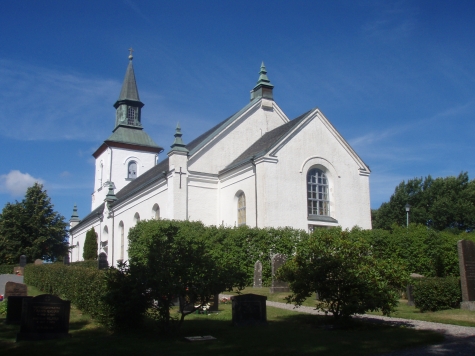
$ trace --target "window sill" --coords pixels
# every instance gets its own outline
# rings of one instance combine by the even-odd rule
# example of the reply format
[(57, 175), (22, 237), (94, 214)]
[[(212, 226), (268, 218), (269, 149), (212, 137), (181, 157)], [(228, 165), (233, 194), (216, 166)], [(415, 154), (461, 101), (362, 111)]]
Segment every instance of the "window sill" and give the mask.
[(311, 221), (320, 221), (333, 223), (337, 223), (339, 222), (335, 219), (329, 216), (317, 215), (308, 215), (308, 220)]

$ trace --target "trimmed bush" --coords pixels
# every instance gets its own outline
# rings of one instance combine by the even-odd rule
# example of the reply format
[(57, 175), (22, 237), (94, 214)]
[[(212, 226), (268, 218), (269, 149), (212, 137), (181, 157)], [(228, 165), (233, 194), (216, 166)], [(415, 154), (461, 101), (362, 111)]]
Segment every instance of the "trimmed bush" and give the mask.
[(462, 298), (460, 282), (460, 279), (456, 277), (446, 277), (444, 278), (422, 278), (413, 282), (413, 294), (415, 305), (421, 312), (443, 310), (448, 309), (459, 308)]
[(0, 265), (0, 274), (13, 274), (14, 267), (18, 265)]
[(98, 248), (97, 235), (94, 229), (94, 227), (93, 227), (88, 231), (87, 231), (84, 244), (83, 256), (84, 260), (96, 260), (98, 255)]
[(87, 261), (72, 262), (71, 265), (71, 266), (78, 267), (87, 268), (98, 269), (98, 261), (96, 260), (89, 260)]

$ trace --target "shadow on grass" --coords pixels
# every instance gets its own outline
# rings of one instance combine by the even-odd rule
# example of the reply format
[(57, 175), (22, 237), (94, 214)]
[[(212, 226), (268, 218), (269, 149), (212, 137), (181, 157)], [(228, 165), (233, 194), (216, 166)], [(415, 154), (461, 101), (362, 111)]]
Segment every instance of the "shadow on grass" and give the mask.
[[(137, 354), (146, 355), (326, 355), (369, 355), (388, 352), (398, 349), (441, 341), (441, 336), (432, 332), (417, 331), (401, 327), (393, 327), (385, 325), (378, 325), (357, 321), (348, 329), (325, 329), (320, 326), (328, 324), (329, 317), (310, 315), (268, 308), (269, 321), (267, 326), (234, 327), (231, 323), (231, 307), (227, 307), (218, 314), (210, 315), (191, 315), (184, 323), (178, 335), (173, 336), (159, 335), (148, 321), (143, 328), (113, 334), (97, 324), (81, 320), (70, 323), (72, 338), (46, 341), (13, 343), (13, 339), (20, 326), (0, 325), (0, 345), (9, 355), (23, 355), (29, 353), (55, 355), (80, 355), (85, 354), (89, 356), (106, 354), (123, 355)], [(191, 343), (184, 340), (184, 336), (198, 336), (212, 335), (218, 340)]]

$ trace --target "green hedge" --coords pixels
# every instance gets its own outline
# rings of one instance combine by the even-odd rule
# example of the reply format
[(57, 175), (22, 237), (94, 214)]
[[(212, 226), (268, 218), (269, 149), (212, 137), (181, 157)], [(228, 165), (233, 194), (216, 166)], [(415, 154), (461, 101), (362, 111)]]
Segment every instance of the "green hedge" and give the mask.
[(69, 300), (79, 309), (89, 314), (100, 322), (106, 325), (110, 325), (111, 321), (111, 311), (109, 306), (105, 304), (103, 300), (107, 291), (107, 287), (104, 270), (63, 265), (62, 263), (53, 263), (55, 264), (33, 265), (27, 265), (25, 268), (24, 280), (26, 284), (34, 286), (46, 293), (56, 295), (64, 299)]
[(18, 265), (0, 265), (0, 274), (13, 274), (14, 268)]
[(460, 279), (456, 277), (446, 277), (444, 278), (422, 278), (413, 282), (413, 294), (415, 305), (421, 312), (442, 310), (455, 308), (459, 308), (462, 298), (460, 282)]
[(96, 260), (89, 260), (87, 261), (83, 261), (75, 262), (71, 263), (71, 266), (77, 267), (90, 268), (94, 269), (98, 269), (98, 261)]

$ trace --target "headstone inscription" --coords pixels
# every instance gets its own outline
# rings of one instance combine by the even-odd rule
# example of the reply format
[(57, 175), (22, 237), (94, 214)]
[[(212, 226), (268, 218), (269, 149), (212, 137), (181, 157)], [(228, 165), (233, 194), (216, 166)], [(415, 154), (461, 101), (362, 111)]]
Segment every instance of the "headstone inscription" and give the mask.
[(240, 326), (260, 324), (267, 324), (266, 309), (266, 303), (267, 297), (265, 296), (254, 294), (244, 294), (240, 295), (231, 297), (232, 303), (232, 321), (233, 325)]
[(284, 264), (286, 260), (286, 256), (282, 254), (277, 254), (272, 257), (271, 261), (272, 273), (272, 285), (270, 289), (270, 293), (281, 292), (288, 292), (290, 291), (289, 287), (287, 283), (276, 279), (275, 275), (278, 269)]
[(41, 259), (36, 259), (34, 262), (35, 265), (41, 265), (45, 262)]
[(13, 274), (1, 274), (0, 277), (0, 293), (1, 295), (5, 295), (5, 287), (7, 282), (23, 283), (24, 279), (24, 277)]
[(25, 267), (27, 262), (27, 259), (25, 255), (21, 255), (20, 258), (20, 267)]
[(17, 335), (17, 341), (26, 340), (39, 340), (69, 337), (70, 301), (64, 301), (60, 298), (49, 294), (45, 294), (29, 299), (23, 299), (21, 325), (20, 331)]
[(17, 283), (9, 281), (5, 285), (5, 290), (4, 297), (7, 298), (11, 296), (27, 296), (27, 288), (26, 284), (21, 283)]
[(254, 269), (254, 275), (253, 288), (261, 288), (262, 286), (262, 264), (259, 260), (255, 262)]
[(107, 259), (107, 255), (103, 252), (102, 251), (99, 255), (98, 262), (98, 269), (107, 269), (109, 266), (108, 260)]
[(9, 296), (7, 301), (8, 305), (6, 317), (6, 323), (9, 324), (21, 324), (22, 308), (23, 299), (28, 298), (34, 298), (30, 296)]
[(475, 312), (475, 243), (471, 241), (467, 240), (459, 240), (457, 243), (458, 251), (459, 265), (461, 282), (462, 292), (462, 296), (461, 309), (467, 309)]

